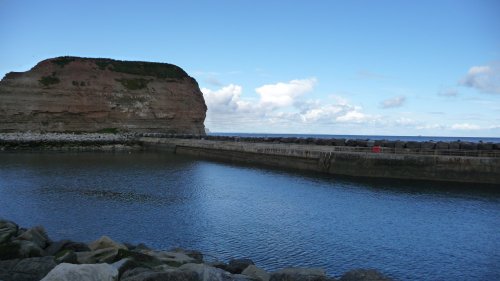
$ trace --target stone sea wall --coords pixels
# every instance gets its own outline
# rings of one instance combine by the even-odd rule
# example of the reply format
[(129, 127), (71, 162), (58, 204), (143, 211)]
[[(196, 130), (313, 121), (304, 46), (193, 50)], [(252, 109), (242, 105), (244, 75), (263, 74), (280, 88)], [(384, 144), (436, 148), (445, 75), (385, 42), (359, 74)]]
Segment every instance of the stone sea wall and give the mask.
[(333, 138), (321, 138), (285, 137), (251, 137), (223, 136), (209, 135), (205, 136), (184, 134), (147, 133), (141, 133), (137, 136), (143, 137), (164, 138), (193, 139), (200, 139), (218, 141), (261, 143), (292, 144), (310, 145), (331, 146), (346, 147), (371, 148), (375, 146), (379, 146), (383, 149), (389, 150), (392, 149), (397, 149), (409, 151), (422, 152), (433, 150), (444, 151), (454, 150), (469, 151), (495, 151), (500, 153), (500, 143), (486, 142), (454, 141), (450, 142), (438, 141), (425, 141), (421, 142), (415, 141), (404, 141), (357, 139)]
[(93, 133), (79, 134), (49, 133), (0, 133), (0, 151), (8, 151), (29, 150), (34, 151), (38, 150), (59, 151), (110, 151), (133, 150), (141, 150), (142, 146), (137, 139), (136, 135), (132, 133), (126, 134), (105, 134)]
[(275, 142), (250, 142), (232, 139), (228, 141), (190, 138), (156, 138), (149, 135), (140, 139), (146, 149), (155, 149), (224, 161), (294, 169), (357, 177), (386, 178), (458, 182), (483, 183), (500, 185), (500, 150), (467, 150), (441, 150), (437, 149), (427, 150), (403, 148), (399, 149), (373, 146), (369, 147), (287, 143)]
[(204, 256), (201, 252), (176, 248), (169, 250), (162, 250), (152, 249), (143, 244), (135, 245), (117, 242), (106, 236), (89, 243), (77, 242), (69, 240), (52, 241), (42, 226), (36, 226), (28, 229), (20, 227), (14, 222), (0, 218), (0, 280), (7, 281), (119, 281), (237, 281), (387, 281), (391, 279), (376, 270), (370, 269), (356, 269), (345, 273), (338, 278), (326, 275), (324, 270), (317, 268), (286, 268), (273, 272), (269, 272), (259, 267), (250, 259), (245, 258), (235, 259), (224, 262), (215, 260), (205, 261)]
[(0, 133), (0, 151), (31, 150), (72, 150), (81, 151), (150, 150), (162, 150), (172, 153), (185, 154), (217, 160), (320, 172), (339, 175), (384, 178), (478, 183), (484, 183), (500, 185), (500, 143), (442, 142), (422, 142), (380, 141), (333, 139), (291, 138), (250, 138), (153, 133), (105, 134), (62, 134), (52, 133), (48, 134), (30, 133)]

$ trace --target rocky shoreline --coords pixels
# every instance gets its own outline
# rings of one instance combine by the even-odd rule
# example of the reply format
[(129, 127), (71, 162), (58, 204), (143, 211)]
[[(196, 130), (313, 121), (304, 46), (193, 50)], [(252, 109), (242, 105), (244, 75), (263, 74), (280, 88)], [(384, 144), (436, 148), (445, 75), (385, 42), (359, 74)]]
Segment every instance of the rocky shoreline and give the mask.
[(36, 226), (28, 229), (20, 227), (15, 223), (11, 221), (0, 219), (0, 281), (29, 281), (33, 280), (52, 281), (78, 280), (99, 281), (154, 281), (158, 280), (187, 281), (333, 281), (383, 281), (392, 279), (373, 269), (356, 269), (345, 273), (339, 278), (326, 275), (324, 270), (317, 268), (286, 268), (273, 272), (268, 272), (254, 264), (251, 259), (232, 259), (227, 262), (216, 261), (206, 262), (201, 252), (176, 248), (167, 251), (152, 249), (143, 244), (133, 245), (114, 241), (105, 235), (90, 243), (85, 243), (68, 240), (52, 241), (42, 226)]
[(137, 138), (136, 134), (128, 133), (117, 134), (107, 133), (87, 133), (83, 134), (67, 133), (41, 133), (22, 132), (18, 133), (0, 133), (0, 151), (31, 150), (45, 150), (64, 151), (68, 150), (85, 151), (111, 151), (134, 150), (138, 150), (142, 149), (141, 145)]

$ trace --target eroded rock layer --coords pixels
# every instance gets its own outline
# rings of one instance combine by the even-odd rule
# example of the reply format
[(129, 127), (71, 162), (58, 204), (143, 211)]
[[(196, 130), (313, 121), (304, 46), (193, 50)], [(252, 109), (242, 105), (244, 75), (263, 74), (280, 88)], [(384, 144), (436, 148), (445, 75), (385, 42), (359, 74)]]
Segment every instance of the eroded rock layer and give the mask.
[(180, 68), (174, 65), (163, 63), (121, 61), (114, 60), (72, 57), (60, 57), (52, 59), (44, 60), (27, 72), (10, 72), (0, 82), (0, 132), (16, 132), (23, 131), (46, 132), (162, 132), (184, 134), (204, 134), (204, 121), (207, 109), (202, 94), (196, 81)]

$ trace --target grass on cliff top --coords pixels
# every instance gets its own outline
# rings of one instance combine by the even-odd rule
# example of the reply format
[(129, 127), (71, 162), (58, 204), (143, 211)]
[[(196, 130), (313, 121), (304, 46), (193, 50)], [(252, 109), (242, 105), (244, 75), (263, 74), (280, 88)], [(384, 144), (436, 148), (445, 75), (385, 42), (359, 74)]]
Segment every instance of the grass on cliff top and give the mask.
[(168, 78), (179, 79), (183, 78), (188, 77), (187, 73), (179, 67), (171, 64), (164, 63), (142, 62), (124, 61), (120, 61), (108, 59), (96, 59), (96, 65), (102, 70), (108, 69), (111, 71), (130, 74), (147, 76), (151, 76), (161, 78)]
[(61, 68), (73, 61), (76, 59), (73, 57), (59, 57), (54, 59), (51, 62), (60, 66)]
[(107, 69), (111, 71), (136, 75), (151, 76), (159, 78), (164, 78), (179, 79), (189, 77), (185, 71), (176, 65), (166, 63), (131, 61), (124, 61), (102, 58), (86, 58), (67, 56), (58, 57), (51, 60), (52, 63), (63, 67), (71, 62), (78, 60), (87, 61), (93, 61), (99, 69), (103, 70)]

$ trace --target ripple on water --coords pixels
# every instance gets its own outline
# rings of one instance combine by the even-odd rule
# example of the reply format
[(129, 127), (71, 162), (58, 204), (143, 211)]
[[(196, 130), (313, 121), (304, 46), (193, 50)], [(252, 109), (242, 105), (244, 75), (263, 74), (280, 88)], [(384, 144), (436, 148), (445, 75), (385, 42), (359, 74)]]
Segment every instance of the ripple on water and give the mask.
[(17, 153), (0, 155), (0, 216), (14, 220), (24, 226), (43, 224), (53, 239), (69, 238), (76, 240), (89, 241), (105, 234), (117, 240), (135, 243), (143, 242), (155, 248), (166, 249), (177, 246), (201, 250), (213, 259), (227, 259), (233, 257), (250, 257), (260, 266), (272, 270), (288, 266), (324, 267), (329, 274), (337, 276), (352, 268), (376, 268), (400, 280), (500, 280), (500, 235), (500, 195), (498, 187), (401, 181), (345, 179), (322, 175), (224, 164), (160, 153), (115, 154), (111, 153)]

